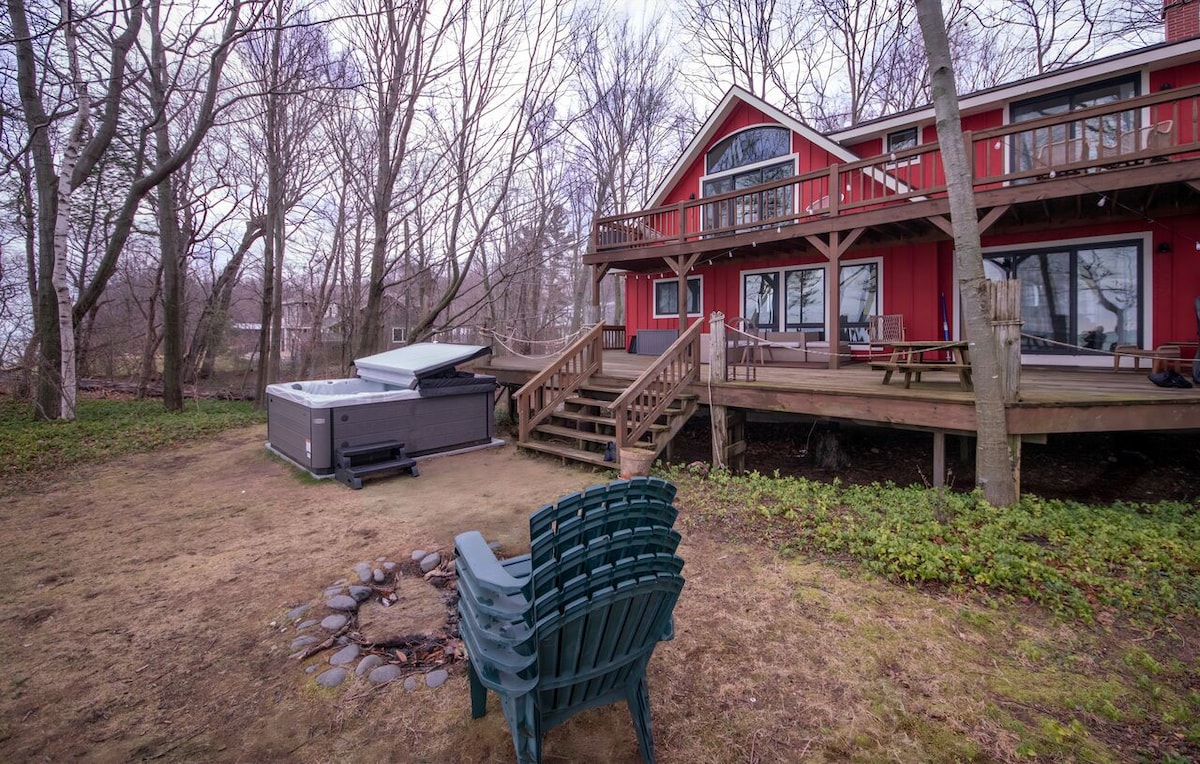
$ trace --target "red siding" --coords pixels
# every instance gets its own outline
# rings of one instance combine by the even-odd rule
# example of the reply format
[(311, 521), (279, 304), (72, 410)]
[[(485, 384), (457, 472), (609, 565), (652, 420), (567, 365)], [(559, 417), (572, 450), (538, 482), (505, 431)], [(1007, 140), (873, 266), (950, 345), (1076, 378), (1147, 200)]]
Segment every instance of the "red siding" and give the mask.
[[(1197, 333), (1193, 302), (1200, 293), (1200, 217), (1185, 215), (1176, 217), (1118, 223), (1104, 222), (1072, 228), (1048, 230), (1039, 235), (984, 237), (984, 247), (1032, 245), (1099, 236), (1152, 233), (1152, 243), (1145, 255), (1150, 261), (1151, 280), (1147, 287), (1152, 325), (1146, 340), (1151, 345), (1173, 340), (1195, 340)], [(951, 311), (956, 293), (952, 241), (853, 250), (842, 258), (844, 264), (867, 258), (882, 259), (882, 312), (903, 314), (909, 336), (919, 339), (936, 338), (942, 335), (940, 305), (943, 294)], [(699, 266), (693, 273), (702, 277), (702, 320), (717, 309), (731, 319), (740, 315), (741, 272), (824, 262), (810, 253), (763, 258), (719, 258)], [(665, 199), (668, 205), (700, 194), (700, 180), (704, 173), (704, 153), (728, 134), (751, 126), (776, 123), (760, 111), (744, 103), (738, 105)], [(674, 277), (670, 272), (657, 274), (629, 274), (626, 279), (627, 329), (632, 333), (641, 328), (676, 328), (677, 317), (653, 319), (653, 280)], [(1156, 92), (1168, 84), (1179, 87), (1200, 81), (1200, 61), (1150, 73), (1150, 92)], [(799, 173), (824, 168), (840, 160), (794, 132), (793, 149), (799, 156)], [(974, 160), (979, 171), (1004, 172), (1004, 151), (994, 143), (976, 143)], [(963, 117), (964, 130), (979, 131), (1003, 124), (1003, 106)], [(863, 158), (881, 154), (882, 140), (876, 137), (847, 147)], [(936, 143), (935, 125), (922, 125), (922, 144)], [(1196, 126), (1178, 125), (1178, 140), (1193, 140)], [(951, 325), (951, 334), (960, 333)]]

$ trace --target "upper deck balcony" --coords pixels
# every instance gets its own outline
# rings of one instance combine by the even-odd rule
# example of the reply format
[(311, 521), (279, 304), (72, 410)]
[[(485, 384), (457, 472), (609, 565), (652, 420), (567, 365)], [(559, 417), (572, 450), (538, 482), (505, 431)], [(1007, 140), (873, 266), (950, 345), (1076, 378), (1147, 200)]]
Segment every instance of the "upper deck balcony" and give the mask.
[[(778, 245), (811, 236), (863, 229), (875, 233), (860, 242), (945, 236), (949, 211), (943, 158), (937, 142), (903, 151), (861, 159), (722, 194), (594, 220), (586, 262), (635, 269), (665, 257)], [(1200, 84), (976, 132), (965, 132), (973, 187), (981, 214), (993, 209), (1038, 205), (1038, 214), (1015, 215), (1012, 224), (1040, 225), (1066, 217), (1088, 219), (1083, 200), (1091, 195), (1090, 208), (1123, 194), (1122, 208), (1149, 210), (1152, 204), (1177, 203), (1179, 195), (1200, 193)]]

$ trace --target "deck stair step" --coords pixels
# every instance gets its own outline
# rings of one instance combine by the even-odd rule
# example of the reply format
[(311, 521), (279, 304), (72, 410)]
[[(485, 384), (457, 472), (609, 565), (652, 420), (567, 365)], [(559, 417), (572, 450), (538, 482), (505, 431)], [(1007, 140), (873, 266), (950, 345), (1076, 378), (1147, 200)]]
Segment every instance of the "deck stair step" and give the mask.
[(521, 448), (559, 456), (565, 459), (608, 468), (616, 470), (618, 466), (615, 461), (605, 461), (603, 452), (596, 452), (580, 449), (555, 441), (530, 440), (519, 444)]
[(585, 431), (563, 426), (543, 423), (534, 428), (536, 432), (561, 438), (607, 444), (615, 441), (615, 434), (609, 434)]
[[(552, 418), (577, 422), (587, 424), (593, 424), (602, 426), (615, 427), (615, 418), (612, 416), (594, 415), (579, 411), (562, 410), (554, 413)], [(649, 428), (653, 431), (664, 431), (670, 428), (668, 424), (652, 424)]]
[[(615, 468), (616, 413), (612, 408), (613, 402), (627, 391), (626, 383), (618, 379), (592, 378), (579, 385), (573, 394), (564, 399), (562, 406), (532, 428), (527, 439), (519, 443), (519, 447), (558, 456), (564, 459), (599, 466)], [(654, 423), (650, 425), (639, 439), (638, 446), (651, 448), (658, 456), (698, 408), (699, 395), (685, 393), (677, 396)]]
[(362, 488), (362, 478), (369, 476), (378, 476), (382, 473), (407, 470), (413, 477), (420, 475), (415, 460), (406, 456), (403, 442), (392, 440), (338, 448), (335, 457), (335, 478), (356, 490)]
[[(591, 406), (599, 408), (603, 410), (608, 410), (612, 401), (583, 396), (571, 396), (566, 399), (564, 403), (585, 406)], [(678, 415), (684, 413), (684, 408), (680, 406), (671, 406), (664, 410), (664, 415)], [(694, 395), (691, 400), (695, 400)]]

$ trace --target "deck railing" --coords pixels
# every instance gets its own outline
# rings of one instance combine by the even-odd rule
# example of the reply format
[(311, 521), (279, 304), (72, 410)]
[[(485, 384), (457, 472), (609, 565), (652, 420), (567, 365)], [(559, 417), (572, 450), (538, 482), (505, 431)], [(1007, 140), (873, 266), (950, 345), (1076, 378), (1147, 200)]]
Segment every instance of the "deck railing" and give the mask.
[(604, 325), (603, 330), (603, 349), (608, 350), (625, 350), (627, 346), (626, 326), (622, 325)]
[[(635, 249), (693, 241), (809, 222), (941, 197), (946, 193), (945, 174), (939, 144), (932, 143), (901, 151), (844, 163), (731, 192), (625, 214), (598, 218), (593, 222), (592, 252)], [(965, 134), (975, 191), (1005, 186), (1045, 182), (1066, 174), (1114, 171), (1148, 162), (1200, 156), (1200, 84), (1065, 113)]]
[(518, 410), (519, 442), (527, 442), (534, 427), (549, 416), (592, 375), (602, 372), (603, 342), (607, 327), (603, 324), (598, 324), (568, 347), (549, 365), (518, 390), (513, 399)]
[(617, 448), (622, 448), (635, 444), (688, 386), (699, 379), (700, 359), (700, 341), (703, 321), (696, 321), (611, 404), (616, 423)]

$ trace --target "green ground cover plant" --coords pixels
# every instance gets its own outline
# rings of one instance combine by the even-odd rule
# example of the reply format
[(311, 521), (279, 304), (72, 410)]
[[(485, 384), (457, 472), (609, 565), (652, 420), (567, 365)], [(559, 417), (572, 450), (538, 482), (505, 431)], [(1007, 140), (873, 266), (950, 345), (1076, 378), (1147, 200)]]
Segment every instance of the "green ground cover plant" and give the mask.
[(20, 484), (47, 475), (115, 456), (146, 452), (203, 438), (227, 429), (266, 422), (265, 412), (255, 411), (251, 403), (239, 401), (200, 400), (188, 402), (183, 412), (165, 412), (161, 400), (80, 399), (76, 422), (37, 421), (32, 418), (30, 404), (20, 400), (0, 398), (0, 473), (5, 484)]
[(715, 513), (749, 533), (766, 534), (784, 551), (852, 558), (871, 570), (899, 583), (943, 585), (953, 591), (973, 590), (1006, 598), (1026, 598), (1057, 614), (1090, 622), (1104, 611), (1147, 619), (1200, 615), (1200, 515), (1195, 504), (1175, 502), (1097, 506), (1025, 496), (1015, 508), (999, 510), (989, 505), (979, 492), (961, 493), (891, 485), (845, 485), (750, 473), (738, 477), (719, 471), (703, 477), (677, 469), (670, 477), (682, 483), (704, 481), (702, 490), (692, 490), (702, 512)]

